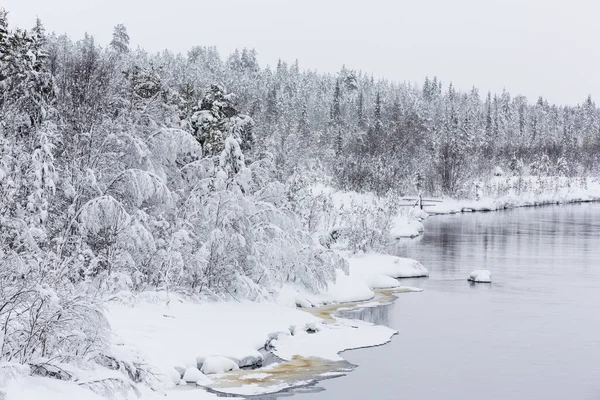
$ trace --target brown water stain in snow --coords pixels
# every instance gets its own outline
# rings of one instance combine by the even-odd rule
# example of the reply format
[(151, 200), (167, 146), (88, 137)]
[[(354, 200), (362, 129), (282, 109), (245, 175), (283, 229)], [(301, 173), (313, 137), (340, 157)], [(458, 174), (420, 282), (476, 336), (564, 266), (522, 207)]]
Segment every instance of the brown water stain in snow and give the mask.
[[(339, 376), (352, 370), (355, 366), (346, 361), (333, 361), (315, 357), (304, 357), (297, 355), (290, 360), (253, 370), (238, 370), (210, 377), (214, 382), (206, 387), (215, 392), (229, 393), (235, 392), (234, 388), (238, 388), (243, 385), (252, 385), (264, 388), (271, 388), (278, 391), (312, 383), (327, 378)], [(303, 308), (302, 310), (322, 319), (328, 324), (336, 324), (335, 313), (341, 310), (356, 309), (366, 304), (377, 303), (381, 305), (388, 304), (397, 299), (397, 294), (411, 292), (415, 289), (400, 287), (388, 289), (377, 289), (373, 298), (366, 301), (333, 304), (311, 308)]]
[(291, 360), (254, 370), (239, 370), (213, 377), (213, 383), (207, 386), (212, 390), (217, 391), (229, 392), (227, 389), (235, 388), (244, 385), (253, 385), (267, 388), (268, 387), (277, 388), (277, 390), (281, 390), (302, 384), (306, 384), (327, 377), (338, 376), (351, 370), (354, 366), (346, 361), (333, 361), (315, 357), (310, 357), (294, 356)]

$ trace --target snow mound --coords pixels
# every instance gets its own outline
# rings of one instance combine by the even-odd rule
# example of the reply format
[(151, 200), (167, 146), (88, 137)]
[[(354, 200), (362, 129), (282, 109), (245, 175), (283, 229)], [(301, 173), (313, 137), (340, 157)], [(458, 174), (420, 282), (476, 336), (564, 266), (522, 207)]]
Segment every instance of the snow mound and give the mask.
[(397, 239), (406, 237), (413, 238), (418, 236), (424, 232), (424, 228), (423, 224), (419, 221), (415, 219), (408, 219), (403, 216), (398, 216), (394, 221), (390, 230), (390, 233), (393, 238)]
[(393, 278), (405, 278), (426, 277), (430, 276), (428, 270), (419, 262), (413, 259), (405, 258), (383, 254), (371, 253), (367, 253), (366, 255), (354, 257), (349, 259), (350, 269), (350, 274), (366, 277), (376, 275), (381, 275)]
[(368, 286), (373, 289), (388, 289), (400, 287), (400, 283), (395, 279), (391, 277), (383, 275), (371, 275), (364, 277), (364, 279)]
[(490, 271), (486, 270), (474, 270), (470, 275), (468, 279), (468, 280), (472, 282), (485, 283), (491, 283), (491, 275)]
[(232, 360), (228, 358), (220, 356), (210, 356), (205, 359), (202, 366), (202, 373), (207, 374), (216, 374), (228, 372), (234, 370), (238, 370), (239, 366)]
[(411, 213), (413, 217), (418, 219), (419, 220), (423, 220), (429, 217), (429, 214), (425, 211), (419, 208), (414, 208), (411, 212)]
[(394, 264), (394, 271), (395, 278), (407, 278), (424, 277), (428, 277), (429, 273), (427, 269), (419, 262), (413, 259), (397, 257), (395, 257)]
[(350, 275), (347, 275), (342, 271), (338, 269), (335, 283), (330, 283), (325, 294), (326, 298), (339, 303), (351, 302), (368, 300), (374, 298), (374, 292), (371, 290), (363, 277), (354, 275), (351, 270)]
[[(173, 383), (175, 384), (179, 384), (180, 380), (181, 382), (182, 377), (181, 373), (175, 368), (173, 368), (169, 370), (169, 374)], [(185, 375), (185, 370), (184, 373)]]
[(284, 284), (278, 291), (275, 303), (290, 307), (309, 308), (314, 306), (313, 302), (308, 299), (306, 293), (302, 293), (302, 289), (295, 287), (290, 284)]
[(202, 385), (208, 384), (212, 381), (204, 375), (198, 368), (194, 367), (189, 367), (185, 372), (184, 377), (183, 375), (183, 380), (188, 383), (194, 383)]

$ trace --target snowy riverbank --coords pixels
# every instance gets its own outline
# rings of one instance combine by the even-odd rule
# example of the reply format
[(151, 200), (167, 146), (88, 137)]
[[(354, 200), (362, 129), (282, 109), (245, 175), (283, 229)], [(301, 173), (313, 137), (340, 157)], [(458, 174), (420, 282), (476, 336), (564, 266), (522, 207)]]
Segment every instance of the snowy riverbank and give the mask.
[[(207, 302), (174, 293), (146, 292), (135, 295), (125, 292), (107, 303), (106, 313), (112, 329), (111, 365), (90, 370), (84, 366), (60, 365), (72, 378), (68, 381), (30, 376), (29, 370), (11, 365), (0, 366), (0, 391), (4, 391), (6, 400), (39, 399), (71, 399), (96, 400), (111, 396), (116, 399), (143, 398), (192, 399), (216, 398), (214, 392), (243, 395), (271, 393), (345, 373), (352, 368), (339, 354), (344, 350), (386, 344), (396, 332), (389, 328), (337, 317), (335, 313), (339, 308), (370, 306), (391, 300), (389, 293), (417, 291), (408, 287), (401, 287), (397, 278), (428, 276), (428, 271), (417, 261), (388, 255), (342, 250), (349, 240), (382, 240), (386, 238), (413, 237), (423, 233), (422, 219), (428, 215), (417, 209), (401, 207), (399, 212), (393, 201), (366, 194), (339, 192), (323, 187), (317, 189), (317, 194), (326, 194), (332, 201), (335, 211), (326, 215), (321, 228), (350, 231), (349, 238), (330, 243), (348, 259), (348, 274), (338, 269), (336, 281), (319, 293), (312, 293), (288, 283), (273, 292), (271, 302)], [(510, 178), (498, 177), (477, 189), (479, 200), (445, 200), (425, 209), (430, 215), (472, 211), (485, 211), (524, 206), (600, 200), (600, 184), (593, 179), (571, 180), (564, 178)], [(361, 237), (355, 234), (361, 230), (372, 235)]]
[[(334, 313), (338, 308), (367, 306), (391, 300), (389, 293), (418, 291), (401, 285), (396, 277), (428, 276), (427, 270), (415, 260), (371, 253), (349, 258), (349, 275), (339, 272), (337, 281), (321, 294), (310, 294), (288, 285), (283, 287), (272, 302), (202, 302), (173, 293), (159, 292), (145, 292), (134, 296), (125, 292), (108, 303), (106, 313), (113, 332), (111, 355), (119, 366), (117, 371), (106, 368), (87, 370), (61, 364), (73, 379), (68, 382), (29, 376), (27, 370), (14, 371), (10, 378), (0, 384), (7, 400), (40, 399), (70, 399), (97, 400), (103, 397), (93, 392), (112, 395), (115, 399), (142, 398), (196, 399), (211, 398), (216, 395), (190, 386), (191, 380), (212, 391), (245, 395), (275, 392), (344, 373), (353, 367), (338, 354), (344, 350), (380, 345), (388, 342), (396, 332), (387, 327), (335, 317)], [(125, 369), (133, 376), (144, 376), (143, 382), (136, 383), (124, 374)]]
[(378, 240), (385, 241), (391, 237), (396, 239), (404, 237), (413, 238), (421, 235), (424, 231), (424, 227), (421, 221), (427, 217), (426, 213), (416, 207), (405, 207), (400, 203), (405, 203), (392, 196), (381, 197), (371, 192), (361, 193), (350, 191), (341, 191), (329, 186), (318, 184), (310, 190), (315, 199), (320, 197), (329, 201), (331, 206), (326, 217), (322, 219), (322, 230), (360, 231), (364, 234), (363, 240)]
[[(349, 258), (350, 272), (347, 276), (340, 273), (336, 282), (320, 295), (309, 294), (288, 286), (283, 287), (274, 303), (235, 302), (221, 303), (193, 303), (177, 295), (161, 293), (144, 294), (134, 299), (133, 303), (115, 302), (109, 306), (108, 316), (116, 338), (115, 345), (131, 349), (142, 359), (155, 367), (162, 377), (161, 390), (172, 391), (189, 368), (197, 368), (208, 374), (198, 379), (198, 384), (220, 392), (247, 395), (274, 392), (313, 381), (345, 371), (350, 367), (338, 354), (344, 350), (380, 345), (389, 341), (396, 332), (386, 327), (331, 316), (333, 308), (329, 308), (326, 319), (320, 316), (320, 306), (327, 305), (377, 301), (376, 289), (382, 288), (403, 291), (416, 291), (411, 288), (402, 288), (396, 277), (428, 276), (427, 270), (415, 260), (377, 254)], [(223, 357), (234, 362), (236, 366), (230, 373), (226, 362), (222, 362), (223, 369), (216, 368), (217, 374), (209, 374), (204, 368), (209, 359), (214, 356)], [(264, 366), (272, 355), (276, 357), (279, 362)], [(305, 364), (302, 368), (294, 368), (299, 361)], [(238, 371), (237, 367), (252, 370)]]
[[(331, 323), (302, 310), (277, 304), (248, 302), (197, 304), (175, 297), (167, 304), (164, 297), (157, 302), (141, 300), (134, 307), (118, 304), (110, 305), (109, 318), (116, 336), (116, 344), (131, 349), (156, 368), (161, 377), (157, 389), (172, 392), (188, 369), (198, 368), (206, 374), (193, 370), (199, 377), (196, 383), (225, 393), (254, 394), (274, 392), (321, 378), (322, 374), (334, 373), (344, 366), (338, 353), (347, 349), (384, 344), (396, 333), (386, 327), (339, 319)], [(299, 371), (296, 377), (292, 369), (284, 380), (277, 376), (281, 369), (290, 368), (285, 364), (299, 359), (306, 360), (308, 371)], [(277, 363), (242, 374), (237, 367), (258, 367), (265, 363), (267, 354), (277, 357)], [(205, 369), (206, 363), (212, 359), (217, 361), (210, 370)], [(316, 367), (314, 373), (310, 371), (312, 364)], [(235, 367), (229, 366), (232, 360)]]
[(466, 199), (460, 200), (448, 198), (443, 198), (441, 202), (424, 207), (425, 211), (429, 214), (446, 214), (476, 211), (492, 211), (519, 207), (587, 202), (600, 200), (600, 181), (594, 178), (541, 177), (529, 176), (527, 177), (495, 177), (486, 184), (482, 184), (476, 188), (476, 199)]

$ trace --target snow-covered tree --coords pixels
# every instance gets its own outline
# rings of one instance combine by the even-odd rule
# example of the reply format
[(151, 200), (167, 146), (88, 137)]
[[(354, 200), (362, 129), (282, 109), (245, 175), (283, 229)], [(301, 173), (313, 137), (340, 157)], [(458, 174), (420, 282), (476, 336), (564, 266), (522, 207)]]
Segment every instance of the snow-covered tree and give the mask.
[(113, 50), (119, 54), (127, 53), (129, 50), (129, 43), (130, 39), (126, 28), (124, 24), (119, 24), (114, 27), (112, 42), (110, 42), (110, 46)]

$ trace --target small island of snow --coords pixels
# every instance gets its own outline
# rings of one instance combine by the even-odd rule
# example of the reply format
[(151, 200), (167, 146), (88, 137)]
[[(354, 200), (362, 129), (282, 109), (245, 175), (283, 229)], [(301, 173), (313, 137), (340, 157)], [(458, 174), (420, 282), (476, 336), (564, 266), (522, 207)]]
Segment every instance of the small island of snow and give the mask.
[(469, 281), (479, 283), (491, 283), (491, 275), (490, 271), (486, 270), (474, 270), (470, 275), (468, 279)]

